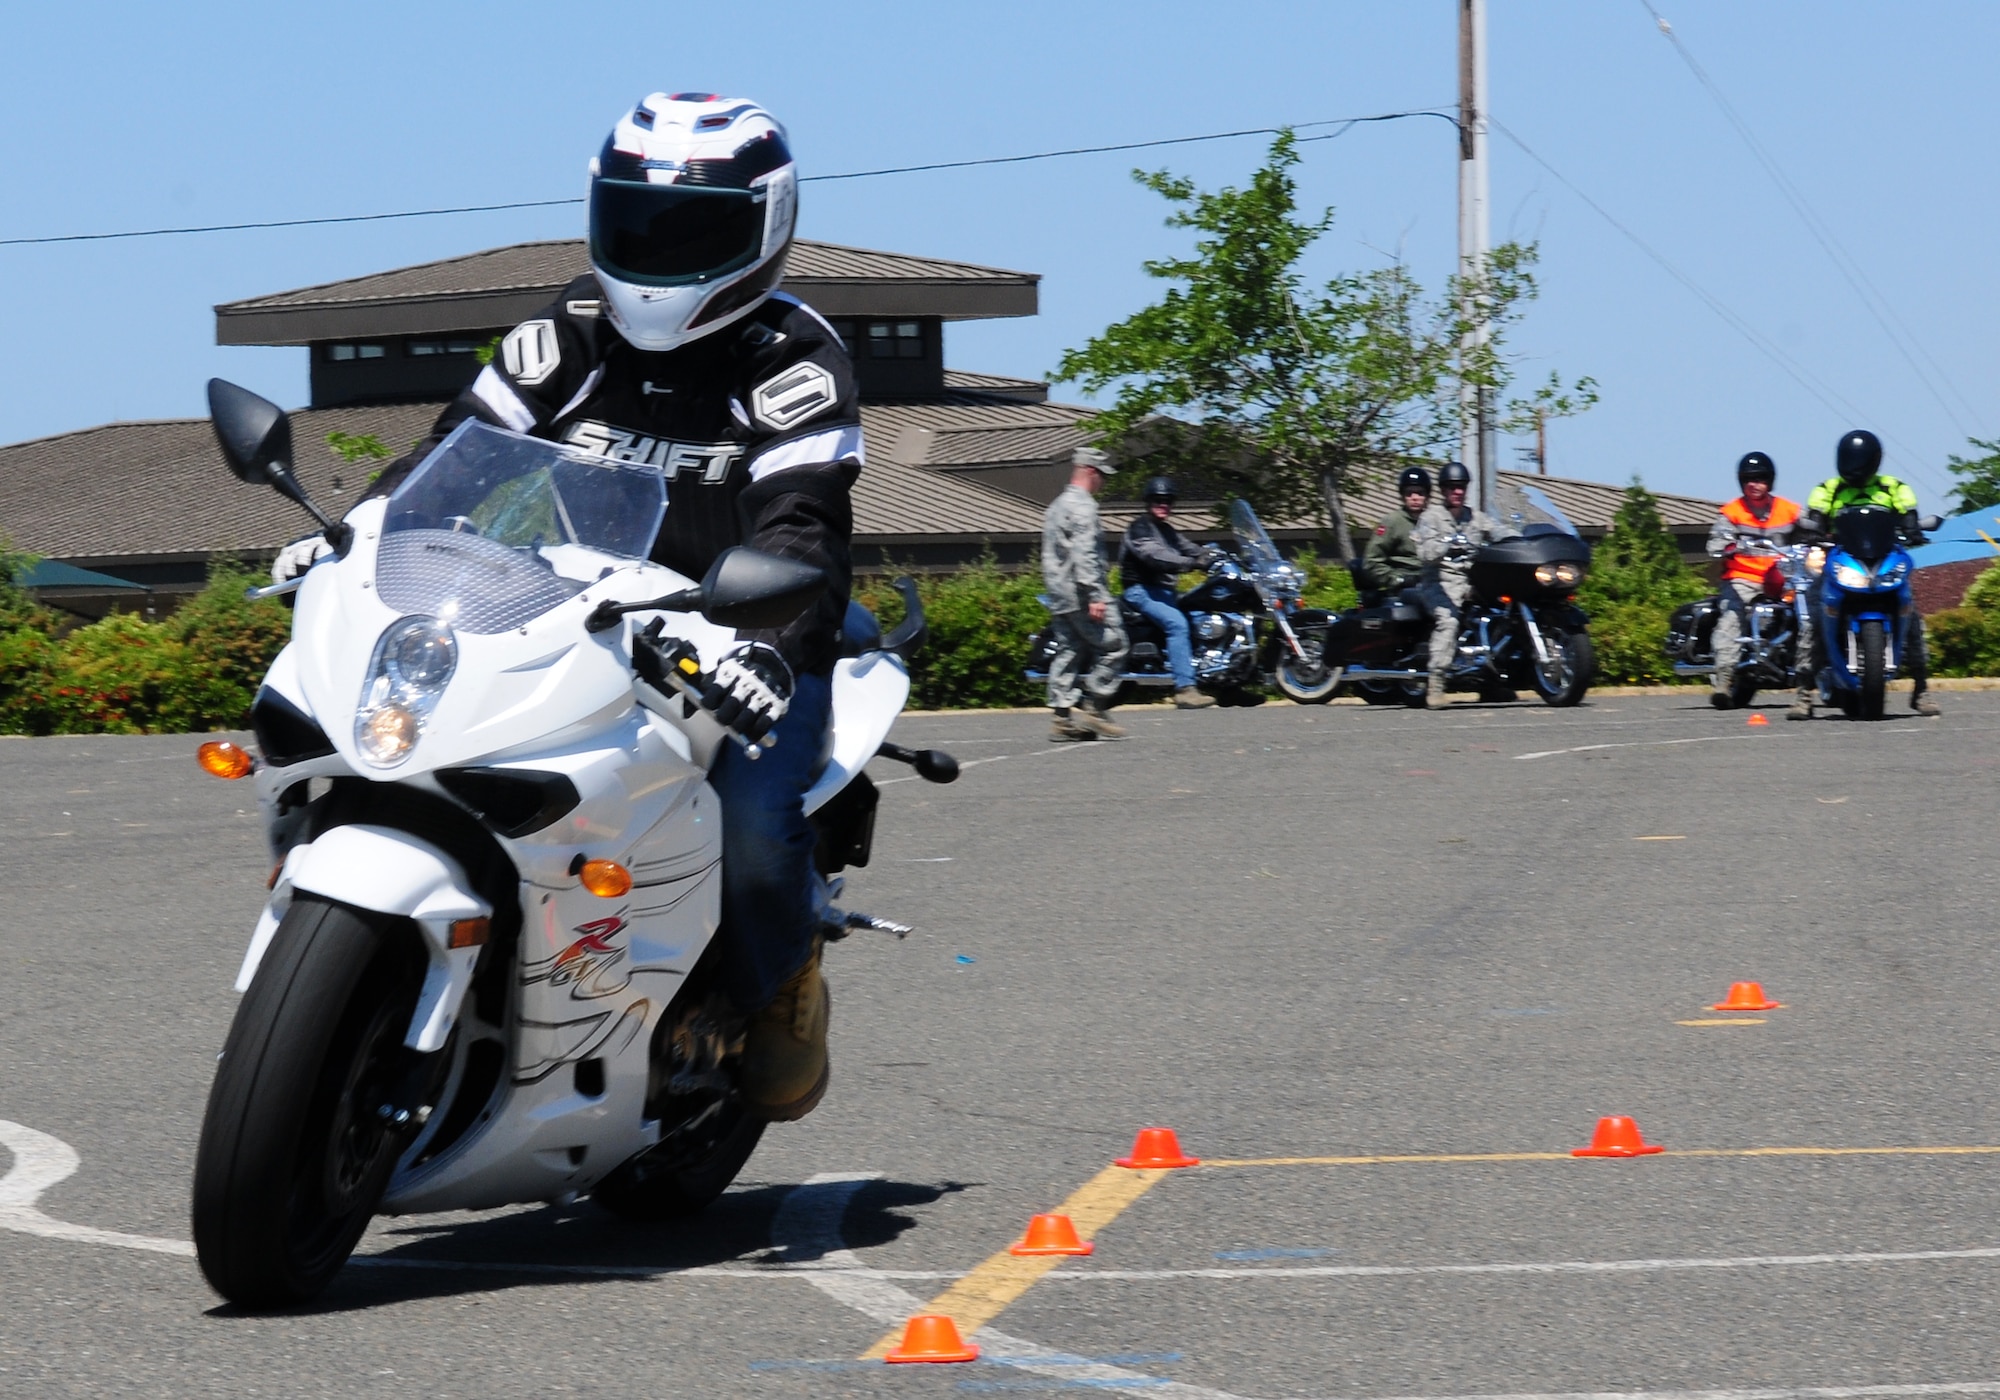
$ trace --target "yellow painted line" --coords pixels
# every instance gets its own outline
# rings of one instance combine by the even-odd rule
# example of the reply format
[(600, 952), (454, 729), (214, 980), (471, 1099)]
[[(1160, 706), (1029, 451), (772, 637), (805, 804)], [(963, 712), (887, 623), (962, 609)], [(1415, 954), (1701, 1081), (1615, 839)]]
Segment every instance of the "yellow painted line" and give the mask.
[(1687, 838), (1683, 835), (1644, 835), (1631, 838), (1638, 841), (1679, 841)]
[[(1241, 1159), (1204, 1159), (1203, 1168), (1376, 1165), (1381, 1164), (1445, 1164), (1574, 1160), (1568, 1152), (1519, 1153), (1292, 1157)], [(2000, 1146), (1964, 1146), (1828, 1147), (1807, 1146), (1728, 1149), (1670, 1149), (1662, 1155), (1679, 1157), (1856, 1156), (2000, 1155)]]
[[(949, 1315), (967, 1337), (997, 1317), (1068, 1256), (1019, 1257), (1000, 1250), (924, 1306), (922, 1312)], [(1070, 1216), (1081, 1238), (1088, 1242), (1162, 1178), (1173, 1174), (1173, 1170), (1136, 1170), (1109, 1165), (1070, 1195), (1054, 1212)], [(861, 1356), (863, 1360), (879, 1360), (901, 1340), (900, 1328), (887, 1334)]]
[(1678, 1020), (1675, 1024), (1688, 1027), (1734, 1026), (1749, 1026), (1767, 1024), (1767, 1018), (1707, 1018), (1703, 1019)]

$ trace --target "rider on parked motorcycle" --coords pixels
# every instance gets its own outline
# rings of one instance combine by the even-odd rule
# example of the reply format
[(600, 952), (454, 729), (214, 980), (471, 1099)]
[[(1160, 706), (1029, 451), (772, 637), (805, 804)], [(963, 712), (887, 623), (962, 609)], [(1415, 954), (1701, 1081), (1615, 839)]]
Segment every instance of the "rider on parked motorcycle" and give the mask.
[(1516, 536), (1519, 531), (1464, 503), (1471, 477), (1465, 465), (1450, 461), (1437, 474), (1442, 501), (1432, 500), (1420, 517), (1413, 532), (1416, 553), (1423, 566), (1422, 587), (1424, 602), (1434, 616), (1426, 706), (1438, 707), (1445, 702), (1445, 679), (1455, 655), (1461, 607), (1471, 592), (1470, 571), (1473, 557), (1479, 545)]
[[(742, 544), (821, 567), (829, 582), (817, 607), (786, 628), (745, 634), (767, 646), (749, 665), (723, 661), (716, 679), (747, 707), (771, 714), (777, 743), (752, 764), (735, 745), (723, 745), (710, 778), (723, 806), (721, 969), (723, 988), (749, 1020), (740, 1083), (749, 1106), (771, 1120), (799, 1119), (818, 1105), (828, 1083), (828, 996), (820, 971), (820, 934), (812, 900), (814, 833), (802, 806), (830, 717), (831, 677), (851, 583), (851, 487), (865, 461), (853, 366), (840, 338), (819, 314), (778, 287), (794, 232), (797, 176), (784, 127), (756, 103), (699, 93), (652, 94), (619, 120), (590, 166), (588, 245), (592, 269), (502, 339), (492, 361), (440, 416), (429, 438), (384, 473), (369, 495), (387, 495), (442, 437), (467, 418), (566, 444), (583, 454), (658, 465), (666, 476), (669, 506), (650, 557), (696, 579), (726, 547)], [(303, 541), (278, 566), (295, 572), (311, 562)]]
[(1723, 560), (1719, 614), (1712, 633), (1715, 662), (1711, 703), (1717, 709), (1733, 708), (1733, 681), (1746, 606), (1760, 594), (1766, 573), (1779, 561), (1776, 555), (1758, 552), (1743, 540), (1745, 535), (1782, 545), (1802, 514), (1797, 504), (1773, 494), (1776, 471), (1772, 457), (1755, 450), (1741, 457), (1736, 469), (1741, 495), (1721, 505), (1707, 541), (1707, 553)]
[[(1915, 492), (1901, 480), (1878, 471), (1883, 455), (1881, 443), (1871, 431), (1855, 430), (1844, 435), (1836, 449), (1836, 475), (1813, 488), (1796, 531), (1802, 539), (1826, 537), (1838, 512), (1848, 506), (1875, 505), (1892, 510), (1901, 517), (1901, 531), (1908, 540), (1922, 539)], [(1818, 581), (1809, 593), (1812, 625), (1797, 652), (1798, 695), (1786, 718), (1793, 720), (1810, 720), (1818, 693), (1818, 675), (1825, 663)], [(1908, 619), (1906, 669), (1913, 679), (1912, 711), (1933, 718), (1942, 712), (1928, 692), (1927, 640), (1922, 615), (1913, 612)]]
[(1180, 574), (1201, 566), (1204, 551), (1183, 539), (1168, 521), (1177, 497), (1172, 479), (1155, 475), (1144, 485), (1144, 510), (1125, 530), (1120, 556), (1124, 601), (1152, 620), (1164, 633), (1169, 668), (1175, 689), (1174, 702), (1178, 709), (1198, 709), (1213, 706), (1216, 700), (1196, 689), (1188, 618), (1177, 604), (1175, 584)]
[(1421, 576), (1422, 566), (1414, 545), (1414, 529), (1433, 496), (1430, 474), (1422, 468), (1412, 466), (1400, 473), (1396, 486), (1403, 505), (1379, 523), (1363, 551), (1362, 576), (1368, 585), (1387, 594), (1415, 585)]

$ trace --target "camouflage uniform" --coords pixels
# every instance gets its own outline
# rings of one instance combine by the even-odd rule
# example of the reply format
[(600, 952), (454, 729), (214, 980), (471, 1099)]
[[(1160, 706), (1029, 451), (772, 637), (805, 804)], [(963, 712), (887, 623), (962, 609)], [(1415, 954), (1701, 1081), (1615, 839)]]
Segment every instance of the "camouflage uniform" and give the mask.
[[(1087, 695), (1102, 707), (1115, 698), (1129, 643), (1121, 622), (1118, 603), (1110, 592), (1097, 505), (1090, 492), (1071, 484), (1052, 502), (1044, 516), (1042, 567), (1058, 646), (1049, 666), (1048, 693), (1051, 708), (1064, 715)], [(1092, 602), (1105, 603), (1104, 622), (1092, 622), (1087, 609)], [(1078, 680), (1088, 659), (1089, 675)]]
[(1428, 505), (1418, 520), (1414, 532), (1415, 551), (1423, 566), (1422, 596), (1434, 619), (1430, 655), (1429, 698), (1435, 703), (1443, 698), (1445, 677), (1455, 657), (1461, 607), (1471, 591), (1469, 576), (1473, 550), (1484, 543), (1516, 536), (1518, 531), (1471, 507), (1463, 507), (1455, 514), (1438, 498)]

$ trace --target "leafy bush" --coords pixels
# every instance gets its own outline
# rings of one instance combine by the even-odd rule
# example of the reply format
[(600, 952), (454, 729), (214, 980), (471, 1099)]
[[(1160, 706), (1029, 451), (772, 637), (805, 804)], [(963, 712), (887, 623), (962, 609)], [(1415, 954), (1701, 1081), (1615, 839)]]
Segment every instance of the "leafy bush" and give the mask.
[(1940, 676), (1983, 676), (2000, 674), (2000, 614), (1975, 606), (1963, 606), (1929, 615), (1925, 621), (1931, 673)]
[[(919, 577), (918, 591), (929, 625), (929, 641), (913, 663), (910, 707), (923, 709), (1012, 707), (1038, 704), (1044, 697), (1044, 686), (1023, 676), (1030, 635), (1045, 628), (1050, 616), (1037, 599), (1043, 588), (1038, 573), (1007, 573), (990, 557), (958, 573)], [(886, 633), (902, 616), (902, 603), (885, 576), (857, 579), (853, 596), (876, 613)]]
[(1979, 574), (1968, 588), (1962, 600), (1961, 607), (1975, 608), (1990, 614), (2000, 615), (2000, 564), (1990, 565)]
[[(237, 566), (217, 565), (204, 591), (164, 621), (150, 622), (135, 614), (114, 614), (57, 638), (53, 622), (8, 631), (0, 620), (0, 732), (36, 734), (185, 732), (245, 726), (256, 687), (290, 632), (290, 613), (274, 600), (246, 601), (242, 595), (255, 576)], [(7, 600), (0, 595), (0, 618), (6, 615)]]
[(1708, 595), (1712, 590), (1702, 576), (1682, 561), (1676, 541), (1663, 525), (1657, 499), (1635, 478), (1615, 516), (1611, 530), (1593, 552), (1591, 569), (1579, 593), (1579, 602), (1589, 616), (1599, 684), (1642, 684), (1671, 683), (1677, 680), (1662, 649), (1671, 613), (1679, 605)]

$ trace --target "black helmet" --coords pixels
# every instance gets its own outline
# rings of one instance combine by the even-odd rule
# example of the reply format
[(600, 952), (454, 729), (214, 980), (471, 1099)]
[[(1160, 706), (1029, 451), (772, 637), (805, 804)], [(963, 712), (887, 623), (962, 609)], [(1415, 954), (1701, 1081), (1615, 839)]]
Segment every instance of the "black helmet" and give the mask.
[(1836, 470), (1841, 480), (1852, 486), (1862, 485), (1874, 476), (1879, 469), (1883, 454), (1879, 439), (1871, 432), (1864, 430), (1852, 430), (1840, 440), (1836, 453)]
[(1398, 477), (1397, 490), (1399, 497), (1414, 493), (1420, 493), (1428, 498), (1432, 493), (1432, 483), (1428, 472), (1424, 468), (1412, 466), (1403, 470)]
[(1447, 490), (1454, 488), (1469, 489), (1471, 478), (1469, 471), (1465, 465), (1456, 461), (1446, 463), (1438, 472), (1438, 482), (1440, 489)]
[(1754, 451), (1744, 455), (1737, 465), (1736, 473), (1739, 486), (1752, 481), (1759, 481), (1768, 485), (1775, 482), (1776, 470), (1773, 458), (1762, 452)]
[(1149, 479), (1144, 486), (1143, 499), (1149, 504), (1156, 501), (1163, 501), (1171, 505), (1177, 498), (1175, 483), (1170, 477), (1159, 475)]

